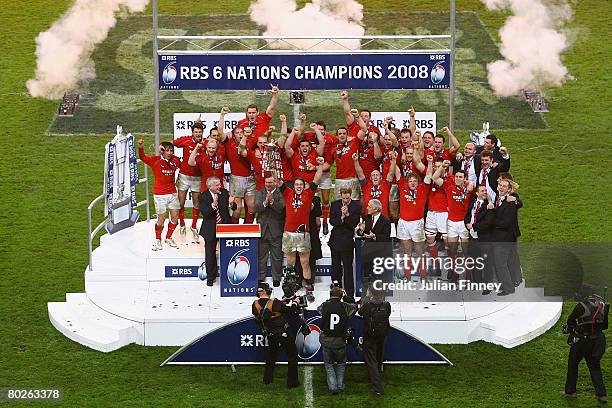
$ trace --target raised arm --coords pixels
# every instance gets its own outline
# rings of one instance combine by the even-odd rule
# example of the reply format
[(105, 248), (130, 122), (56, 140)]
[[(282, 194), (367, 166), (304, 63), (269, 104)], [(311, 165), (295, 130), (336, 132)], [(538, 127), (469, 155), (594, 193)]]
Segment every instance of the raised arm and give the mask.
[(314, 184), (318, 185), (322, 177), (324, 160), (322, 157), (317, 157), (317, 170), (313, 179), (313, 184)]
[(442, 165), (438, 168), (436, 170), (433, 174), (432, 176), (432, 180), (436, 185), (441, 186), (443, 185), (444, 181), (442, 177), (442, 175), (448, 168), (450, 164), (450, 161), (446, 160), (445, 160)]
[(272, 118), (274, 116), (276, 108), (278, 104), (280, 94), (279, 93), (279, 88), (276, 86), (272, 86), (271, 91), (272, 96), (271, 99), (270, 103), (266, 110), (267, 115)]
[(427, 159), (428, 164), (427, 166), (427, 170), (426, 174), (424, 178), (424, 183), (427, 184), (431, 184), (433, 169), (433, 156), (428, 154)]
[(307, 115), (305, 113), (301, 113), (300, 115), (300, 119), (299, 134), (301, 135), (304, 133), (306, 126)]
[(191, 166), (195, 166), (197, 165), (196, 161), (196, 157), (198, 156), (200, 148), (202, 147), (202, 143), (198, 143), (192, 151), (190, 155), (188, 160), (188, 164)]
[(451, 145), (449, 148), (449, 153), (454, 156), (455, 153), (459, 150), (460, 146), (460, 144), (458, 140), (450, 130), (449, 128), (445, 126), (442, 130), (446, 133), (449, 139)]
[(352, 153), (352, 158), (357, 176), (360, 181), (364, 181), (365, 179), (365, 175), (362, 168), (359, 163), (358, 157), (358, 153)]
[(217, 129), (219, 130), (220, 136), (220, 141), (223, 142), (229, 137), (231, 136), (231, 132), (226, 133), (223, 131), (224, 127), (224, 116), (230, 112), (229, 108), (227, 107), (222, 107), (220, 113), (219, 122), (218, 120)]
[(382, 149), (381, 151), (380, 144), (380, 140), (378, 134), (376, 134), (375, 139), (373, 146), (374, 153), (374, 157), (376, 160), (380, 160), (383, 156)]
[(293, 141), (296, 135), (296, 134), (300, 133), (298, 128), (293, 128), (292, 132), (289, 134), (286, 140), (284, 145), (285, 151), (287, 158), (291, 158), (294, 154), (294, 151), (292, 147)]
[(279, 119), (281, 124), (280, 135), (278, 139), (277, 140), (278, 146), (284, 146), (287, 139), (287, 120), (286, 115), (282, 114), (279, 117)]
[(353, 123), (355, 119), (352, 113), (351, 112), (351, 107), (350, 107), (348, 92), (344, 91), (342, 91), (340, 95), (343, 105), (343, 111), (346, 121), (347, 125), (349, 126)]
[(317, 146), (316, 151), (319, 156), (322, 156), (324, 153), (325, 143), (325, 139), (323, 134), (316, 123), (312, 123), (311, 125), (310, 123), (310, 128), (315, 132), (318, 142)]
[(242, 157), (246, 158), (248, 155), (247, 144), (247, 140), (248, 136), (244, 132), (243, 135), (239, 143), (238, 148), (238, 152)]
[(138, 140), (137, 145), (138, 143), (138, 148), (139, 158), (145, 163), (150, 166), (151, 166), (153, 161), (151, 156), (146, 156), (146, 155), (144, 151), (144, 141), (142, 138)]
[(426, 167), (423, 163), (422, 161), (423, 157), (422, 152), (417, 149), (413, 149), (413, 162), (415, 166), (419, 172), (424, 173), (426, 172)]
[(415, 111), (413, 107), (411, 105), (411, 107), (409, 110), (409, 117), (410, 115), (409, 123), (409, 127), (408, 127), (411, 132), (411, 135), (415, 135), (416, 131)]
[(387, 176), (387, 182), (392, 183), (396, 175), (397, 159), (398, 155), (396, 151), (392, 151), (389, 153), (390, 157), (390, 167)]

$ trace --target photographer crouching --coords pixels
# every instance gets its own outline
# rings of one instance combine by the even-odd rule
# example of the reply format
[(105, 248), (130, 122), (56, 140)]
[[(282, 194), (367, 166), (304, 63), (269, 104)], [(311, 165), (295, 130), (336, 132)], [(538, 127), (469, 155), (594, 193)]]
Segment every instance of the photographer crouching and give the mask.
[(573, 398), (577, 397), (576, 388), (579, 362), (584, 358), (587, 364), (595, 390), (596, 399), (602, 403), (607, 403), (607, 395), (600, 365), (606, 346), (604, 331), (608, 328), (609, 303), (607, 303), (607, 288), (603, 298), (597, 295), (592, 287), (588, 285), (582, 285), (576, 294), (576, 298), (579, 302), (568, 317), (567, 324), (563, 325), (562, 330), (565, 334), (569, 334), (567, 342), (570, 346), (568, 361), (568, 368), (565, 389), (561, 394), (562, 397)]
[(332, 394), (336, 394), (344, 390), (344, 377), (346, 366), (346, 351), (347, 341), (352, 341), (353, 347), (358, 347), (348, 325), (349, 320), (355, 313), (357, 309), (356, 304), (343, 301), (344, 291), (336, 281), (330, 288), (330, 298), (322, 304), (317, 309), (321, 316), (322, 330), (319, 340), (323, 348), (324, 365), (327, 373), (327, 381), (328, 387)]
[(295, 342), (295, 336), (288, 331), (288, 324), (286, 316), (292, 314), (297, 314), (300, 310), (298, 297), (291, 300), (282, 301), (278, 299), (271, 298), (272, 290), (267, 283), (263, 282), (258, 284), (257, 293), (258, 299), (253, 302), (252, 307), (252, 313), (261, 329), (268, 342), (267, 347), (263, 383), (270, 384), (273, 380), (273, 376), (278, 350), (282, 349), (287, 356), (288, 363), (287, 388), (293, 388), (299, 386), (297, 367), (297, 352)]

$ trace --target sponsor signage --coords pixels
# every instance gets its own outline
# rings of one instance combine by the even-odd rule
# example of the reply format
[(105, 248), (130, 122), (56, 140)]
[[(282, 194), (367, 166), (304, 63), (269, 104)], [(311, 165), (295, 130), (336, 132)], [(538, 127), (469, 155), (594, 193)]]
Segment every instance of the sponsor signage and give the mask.
[(198, 277), (198, 274), (200, 266), (171, 266), (165, 265), (165, 278), (187, 278)]
[(258, 238), (222, 238), (220, 241), (220, 277), (221, 283), (220, 288), (222, 297), (254, 297), (256, 292), (258, 269)]
[[(208, 333), (183, 347), (166, 360), (162, 365), (201, 364), (235, 364), (264, 363), (267, 340), (262, 334), (253, 316), (223, 326)], [(404, 331), (392, 327), (386, 339), (384, 361), (388, 363), (416, 363), (451, 364), (449, 360), (432, 347)], [(291, 333), (298, 333), (295, 339), (299, 361), (306, 363), (319, 364), (323, 362), (323, 351), (319, 341), (321, 330), (321, 316), (315, 311), (306, 311), (304, 318), (310, 329), (310, 334), (305, 336), (299, 332), (299, 321), (295, 316), (289, 320)], [(359, 317), (355, 317), (350, 320), (349, 326), (355, 330), (355, 339), (359, 344), (363, 343), (364, 320)], [(353, 347), (349, 345), (347, 349), (348, 362), (363, 362), (363, 355), (355, 351)], [(278, 354), (278, 362), (286, 362), (286, 357), (283, 352)]]
[(159, 90), (270, 90), (270, 84), (278, 85), (282, 89), (300, 90), (365, 89), (379, 90), (386, 89), (445, 89), (449, 88), (450, 57), (448, 53), (422, 53), (400, 54), (396, 53), (322, 54), (243, 54), (195, 54), (159, 55)]

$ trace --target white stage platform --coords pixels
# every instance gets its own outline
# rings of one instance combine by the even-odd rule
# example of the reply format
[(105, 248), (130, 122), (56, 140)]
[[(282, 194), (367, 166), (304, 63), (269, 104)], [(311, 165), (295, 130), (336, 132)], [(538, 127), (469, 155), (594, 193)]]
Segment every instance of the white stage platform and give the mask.
[[(96, 350), (110, 352), (131, 343), (149, 346), (181, 346), (218, 327), (250, 315), (253, 297), (221, 297), (218, 279), (213, 287), (209, 287), (197, 277), (180, 276), (166, 277), (165, 266), (197, 267), (202, 263), (204, 255), (203, 238), (197, 244), (189, 233), (183, 238), (177, 229), (174, 234), (178, 249), (165, 246), (162, 251), (155, 252), (150, 250), (154, 234), (154, 219), (111, 235), (102, 235), (99, 247), (93, 251), (92, 271), (85, 271), (85, 293), (67, 293), (65, 302), (48, 303), (49, 318), (54, 327), (70, 339)], [(428, 343), (461, 344), (482, 340), (510, 348), (524, 343), (542, 334), (556, 323), (562, 312), (562, 303), (558, 301), (542, 301), (544, 290), (520, 287), (518, 291), (532, 301), (512, 302), (512, 296), (498, 298), (494, 294), (484, 297), (473, 292), (454, 292), (457, 301), (439, 301), (440, 294), (431, 292), (413, 293), (408, 301), (392, 302), (391, 324)], [(318, 277), (315, 286), (315, 302), (308, 307), (315, 308), (328, 297), (330, 277)], [(329, 263), (329, 250), (323, 238), (324, 265)], [(274, 297), (282, 297), (281, 288), (274, 288)], [(487, 301), (469, 301), (469, 296)]]

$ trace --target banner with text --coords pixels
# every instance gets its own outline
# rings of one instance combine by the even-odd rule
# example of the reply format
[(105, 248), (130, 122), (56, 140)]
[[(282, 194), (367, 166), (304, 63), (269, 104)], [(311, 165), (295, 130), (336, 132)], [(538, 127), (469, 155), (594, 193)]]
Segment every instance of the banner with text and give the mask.
[(240, 90), (269, 89), (272, 83), (285, 90), (400, 89), (445, 89), (449, 88), (450, 58), (448, 53), (417, 53), (411, 54), (389, 53), (353, 54), (208, 54), (159, 55), (159, 90)]

